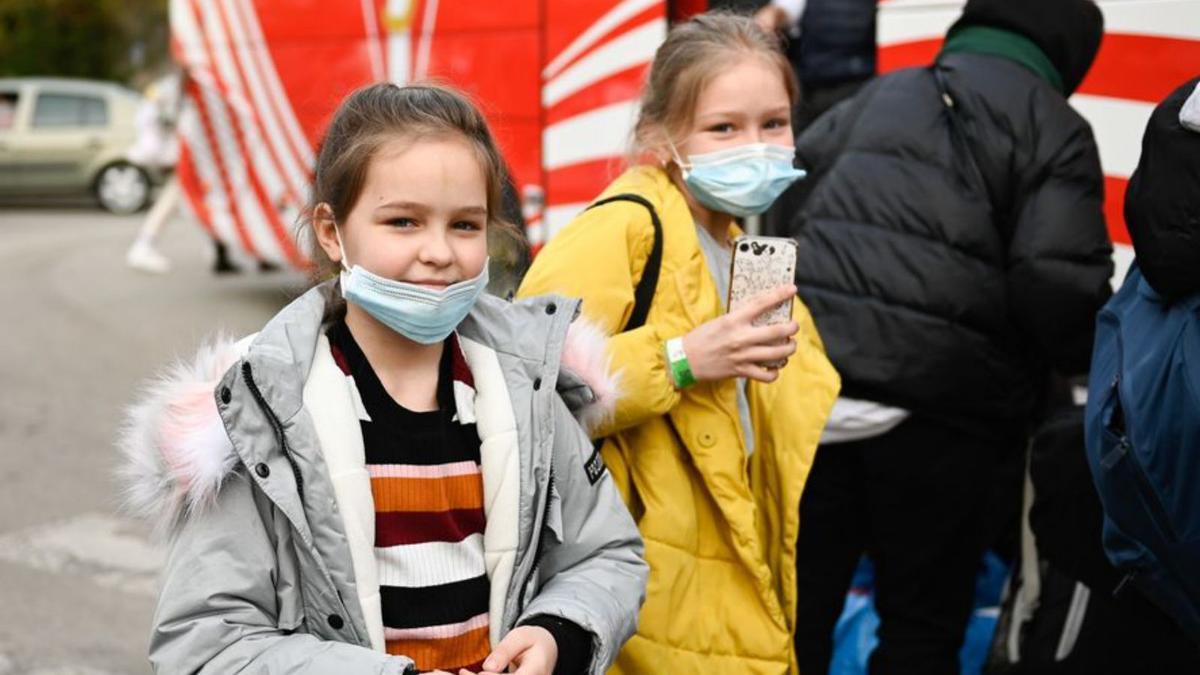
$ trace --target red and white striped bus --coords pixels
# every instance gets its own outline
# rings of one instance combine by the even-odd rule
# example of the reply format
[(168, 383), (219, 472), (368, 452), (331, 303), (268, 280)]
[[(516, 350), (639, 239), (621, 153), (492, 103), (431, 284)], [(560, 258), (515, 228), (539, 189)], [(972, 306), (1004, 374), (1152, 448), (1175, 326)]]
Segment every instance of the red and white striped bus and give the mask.
[[(211, 234), (255, 257), (300, 268), (306, 263), (294, 237), (294, 224), (304, 198), (322, 128), (343, 96), (355, 88), (380, 79), (403, 83), (432, 77), (451, 82), (471, 93), (482, 106), (506, 155), (518, 191), (524, 196), (527, 233), (535, 246), (552, 236), (621, 170), (644, 70), (666, 33), (669, 11), (679, 16), (704, 9), (705, 1), (623, 0), (341, 0), (170, 0), (173, 49), (189, 75), (180, 127), (182, 153), (178, 171), (191, 213)], [(1138, 159), (1142, 131), (1155, 103), (1182, 82), (1200, 72), (1200, 0), (1099, 0), (1107, 26), (1098, 60), (1072, 102), (1094, 126), (1106, 175), (1107, 215), (1117, 249), (1118, 280), (1132, 256), (1122, 218), (1124, 186)], [(878, 20), (881, 72), (930, 62), (964, 0), (882, 0)]]

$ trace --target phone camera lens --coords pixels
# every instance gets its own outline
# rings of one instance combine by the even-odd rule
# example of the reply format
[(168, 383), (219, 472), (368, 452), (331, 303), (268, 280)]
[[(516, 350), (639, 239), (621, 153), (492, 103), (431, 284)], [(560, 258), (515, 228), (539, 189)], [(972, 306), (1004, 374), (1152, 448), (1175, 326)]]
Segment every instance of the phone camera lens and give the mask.
[(745, 243), (740, 244), (740, 251), (745, 252), (749, 250), (749, 245)]

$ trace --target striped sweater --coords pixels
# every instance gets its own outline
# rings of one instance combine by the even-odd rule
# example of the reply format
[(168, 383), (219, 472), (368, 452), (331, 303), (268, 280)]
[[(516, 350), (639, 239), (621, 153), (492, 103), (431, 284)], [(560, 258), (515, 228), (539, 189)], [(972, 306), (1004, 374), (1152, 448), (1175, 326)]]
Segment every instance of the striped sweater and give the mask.
[(376, 512), (375, 556), (378, 567), (387, 652), (412, 657), (419, 670), (481, 670), (481, 662), (490, 653), (488, 609), (489, 589), (483, 546), (484, 518), (479, 439), (473, 417), (473, 380), (453, 334), (445, 343), (437, 388), (437, 411), (415, 413), (399, 405), (388, 394), (343, 321), (329, 329), (333, 357), (345, 375), (358, 412)]

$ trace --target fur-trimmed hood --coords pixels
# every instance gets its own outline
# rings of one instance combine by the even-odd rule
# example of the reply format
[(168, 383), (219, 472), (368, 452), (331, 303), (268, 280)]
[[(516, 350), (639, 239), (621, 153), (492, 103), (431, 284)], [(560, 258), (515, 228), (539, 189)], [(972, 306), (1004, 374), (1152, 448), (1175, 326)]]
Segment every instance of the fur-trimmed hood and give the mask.
[[(145, 386), (135, 401), (129, 406), (117, 440), (122, 459), (117, 471), (126, 510), (153, 523), (157, 536), (168, 536), (183, 520), (212, 503), (225, 479), (232, 474), (240, 461), (217, 409), (218, 384), (228, 371), (255, 349), (259, 333), (238, 341), (222, 335), (201, 347), (190, 359), (182, 359), (167, 368)], [(574, 316), (561, 339), (557, 384), (558, 393), (585, 429), (592, 429), (611, 415), (617, 401), (620, 374), (611, 372), (606, 334), (578, 314), (578, 302), (552, 299), (509, 304), (486, 296), (460, 330), (488, 331), (498, 326), (505, 329), (495, 342), (510, 348), (509, 338), (532, 328), (525, 321), (513, 322), (512, 309), (538, 302), (538, 314), (554, 314), (540, 308), (570, 305)], [(330, 287), (316, 287), (293, 305), (317, 293), (328, 299)], [(290, 305), (272, 323), (293, 309)], [(523, 312), (526, 319), (533, 313)]]

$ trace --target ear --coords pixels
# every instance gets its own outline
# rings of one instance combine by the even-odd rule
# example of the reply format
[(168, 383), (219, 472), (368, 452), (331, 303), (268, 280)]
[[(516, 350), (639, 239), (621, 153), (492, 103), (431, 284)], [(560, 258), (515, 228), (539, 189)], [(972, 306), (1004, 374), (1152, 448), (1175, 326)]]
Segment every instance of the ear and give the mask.
[(312, 224), (315, 235), (320, 246), (331, 261), (335, 263), (341, 262), (343, 252), (338, 240), (337, 224), (334, 219), (332, 208), (326, 203), (322, 202), (314, 208), (312, 216)]
[(656, 125), (638, 132), (639, 136), (638, 143), (641, 149), (639, 156), (640, 161), (651, 161), (659, 167), (666, 168), (673, 161), (674, 157), (669, 147), (668, 134), (662, 129)]

